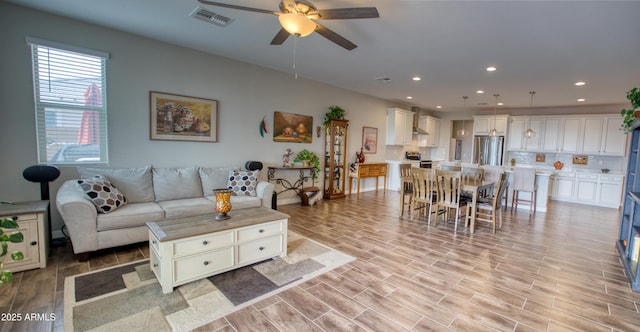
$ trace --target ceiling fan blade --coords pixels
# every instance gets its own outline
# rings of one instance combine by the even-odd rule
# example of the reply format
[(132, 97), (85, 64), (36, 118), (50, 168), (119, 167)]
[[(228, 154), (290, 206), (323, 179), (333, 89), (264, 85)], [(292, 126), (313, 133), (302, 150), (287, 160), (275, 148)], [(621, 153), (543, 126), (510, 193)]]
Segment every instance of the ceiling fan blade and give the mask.
[(216, 2), (204, 0), (197, 0), (202, 4), (214, 6), (234, 9), (246, 11), (262, 13), (278, 15), (281, 12), (274, 12), (276, 11), (254, 8), (235, 5)]
[(271, 45), (280, 45), (284, 43), (289, 36), (291, 34), (288, 32), (283, 28), (281, 28), (279, 32), (276, 35), (271, 42)]
[(312, 11), (307, 14), (310, 15), (319, 15), (319, 19), (350, 19), (373, 18), (379, 18), (379, 13), (375, 7), (359, 7), (357, 8), (341, 8), (322, 10)]
[(348, 50), (352, 50), (357, 47), (357, 46), (345, 38), (329, 29), (322, 25), (316, 22), (317, 25), (315, 31), (316, 32), (338, 45)]

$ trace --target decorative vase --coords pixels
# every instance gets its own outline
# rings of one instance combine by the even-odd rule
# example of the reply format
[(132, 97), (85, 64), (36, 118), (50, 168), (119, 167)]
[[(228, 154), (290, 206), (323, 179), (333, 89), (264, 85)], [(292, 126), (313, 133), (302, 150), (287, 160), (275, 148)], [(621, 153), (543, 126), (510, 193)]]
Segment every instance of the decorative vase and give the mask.
[(356, 153), (357, 161), (359, 163), (363, 163), (365, 162), (365, 158), (362, 147), (361, 150), (359, 153)]
[(563, 168), (564, 164), (562, 162), (558, 161), (556, 161), (553, 165), (556, 170), (561, 170)]
[(231, 207), (230, 199), (231, 195), (231, 191), (227, 189), (213, 189), (216, 200), (216, 205), (215, 209), (217, 213), (215, 217), (216, 220), (222, 220), (229, 219), (227, 212), (231, 211), (232, 205)]

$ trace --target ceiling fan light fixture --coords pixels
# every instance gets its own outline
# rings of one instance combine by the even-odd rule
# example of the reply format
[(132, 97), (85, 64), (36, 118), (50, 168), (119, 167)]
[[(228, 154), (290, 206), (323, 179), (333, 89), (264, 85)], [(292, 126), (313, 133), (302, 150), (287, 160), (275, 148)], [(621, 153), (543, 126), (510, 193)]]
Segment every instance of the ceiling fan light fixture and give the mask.
[(286, 31), (295, 36), (302, 37), (308, 36), (310, 34), (316, 29), (316, 23), (310, 19), (303, 15), (292, 13), (287, 13), (281, 14), (278, 18), (281, 25)]

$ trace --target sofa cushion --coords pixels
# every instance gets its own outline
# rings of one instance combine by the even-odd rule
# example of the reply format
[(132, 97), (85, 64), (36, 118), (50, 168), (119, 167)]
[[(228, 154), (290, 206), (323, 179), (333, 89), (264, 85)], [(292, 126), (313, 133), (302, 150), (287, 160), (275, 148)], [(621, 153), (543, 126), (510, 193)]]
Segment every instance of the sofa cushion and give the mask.
[(171, 200), (191, 198), (202, 197), (203, 195), (201, 184), (197, 169), (194, 167), (189, 168), (153, 168), (153, 186), (156, 202)]
[(230, 171), (229, 174), (228, 188), (236, 195), (241, 196), (256, 196), (256, 188), (258, 180), (259, 171)]
[(160, 206), (165, 212), (165, 219), (171, 219), (189, 217), (199, 215), (209, 214), (214, 215), (215, 213), (215, 203), (205, 198), (194, 198), (173, 200), (158, 202)]
[(89, 179), (79, 179), (77, 182), (82, 189), (96, 207), (99, 213), (109, 213), (114, 211), (121, 206), (125, 205), (127, 203), (124, 195), (104, 177), (100, 175), (97, 175)]
[(109, 214), (98, 214), (97, 221), (97, 230), (100, 231), (131, 228), (141, 226), (145, 226), (146, 222), (155, 221), (160, 221), (165, 219), (164, 212), (162, 208), (156, 203), (150, 202), (148, 203), (130, 203)]
[(200, 177), (204, 194), (204, 195), (208, 196), (212, 195), (214, 189), (227, 189), (229, 173), (233, 168), (225, 168), (221, 167), (215, 168), (203, 167), (199, 167), (199, 173)]
[(90, 178), (96, 175), (102, 175), (107, 178), (110, 182), (122, 192), (127, 199), (127, 203), (152, 202), (155, 200), (152, 181), (151, 166), (141, 168), (100, 168), (78, 167), (77, 169), (81, 178)]
[[(231, 211), (249, 208), (260, 207), (262, 206), (262, 202), (261, 198), (257, 197), (247, 196), (231, 196), (230, 200), (232, 207)], [(215, 203), (215, 196), (207, 196), (206, 198), (211, 201)]]

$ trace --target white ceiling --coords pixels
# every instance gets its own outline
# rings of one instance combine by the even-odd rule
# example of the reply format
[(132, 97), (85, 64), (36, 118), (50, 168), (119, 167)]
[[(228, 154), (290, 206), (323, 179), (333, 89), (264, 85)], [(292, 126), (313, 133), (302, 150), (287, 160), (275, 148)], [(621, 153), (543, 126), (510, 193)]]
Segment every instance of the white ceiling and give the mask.
[[(438, 111), (458, 111), (463, 109), (463, 95), (469, 95), (467, 106), (474, 109), (493, 109), (495, 105), (494, 93), (500, 94), (499, 100), (509, 108), (530, 106), (530, 91), (535, 89), (534, 107), (626, 104), (625, 92), (640, 83), (640, 1), (436, 1), (414, 0), (315, 0), (317, 9), (376, 6), (381, 17), (376, 19), (326, 20), (320, 22), (359, 46), (355, 50), (347, 51), (315, 33), (299, 39), (296, 50), (298, 76), (393, 101), (435, 110), (437, 105), (444, 107)], [(277, 16), (202, 5), (194, 0), (9, 0), (13, 3), (215, 54), (293, 74), (294, 38), (289, 38), (282, 46), (268, 44), (280, 28)], [(236, 20), (224, 29), (195, 19), (188, 15), (199, 6)], [(222, 2), (277, 11), (279, 0), (216, 0)], [(490, 73), (484, 70), (489, 65), (497, 66), (497, 71)], [(586, 81), (583, 87), (573, 86), (576, 81)], [(375, 79), (381, 77), (391, 78), (385, 83)], [(418, 83), (411, 80), (417, 75), (423, 78)], [(483, 95), (475, 94), (478, 89), (486, 91)], [(586, 98), (586, 102), (577, 102), (577, 98)]]

